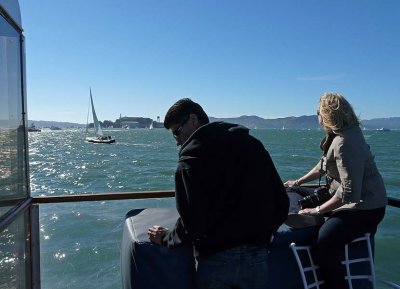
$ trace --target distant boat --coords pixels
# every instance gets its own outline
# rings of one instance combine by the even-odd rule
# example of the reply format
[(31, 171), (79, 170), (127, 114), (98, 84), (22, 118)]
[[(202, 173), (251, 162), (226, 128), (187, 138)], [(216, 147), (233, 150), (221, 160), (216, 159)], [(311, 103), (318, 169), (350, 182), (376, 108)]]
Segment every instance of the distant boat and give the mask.
[[(95, 111), (93, 101), (92, 94), (90, 88), (90, 101), (89, 110), (91, 106), (93, 119), (95, 136), (91, 137), (86, 137), (86, 141), (92, 143), (106, 143), (108, 144), (113, 143), (116, 141), (110, 136), (104, 136), (104, 134), (102, 130)], [(86, 133), (88, 133), (88, 122), (87, 120)], [(88, 110), (88, 114), (89, 116), (89, 112)]]
[(50, 129), (51, 130), (63, 130), (59, 127), (55, 126), (51, 126)]
[(28, 127), (28, 132), (41, 132), (41, 129), (37, 128), (34, 124), (33, 122), (31, 125), (31, 126)]
[(153, 129), (153, 120), (150, 124), (149, 129)]
[(392, 131), (390, 129), (383, 127), (376, 130), (378, 131), (387, 132), (388, 131)]

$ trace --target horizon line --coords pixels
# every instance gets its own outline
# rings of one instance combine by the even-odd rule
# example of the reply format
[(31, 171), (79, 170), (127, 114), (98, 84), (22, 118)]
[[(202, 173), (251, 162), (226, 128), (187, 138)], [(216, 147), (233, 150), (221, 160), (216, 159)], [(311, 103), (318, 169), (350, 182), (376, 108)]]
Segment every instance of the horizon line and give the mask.
[[(281, 117), (269, 118), (265, 118), (255, 115), (240, 115), (242, 116), (226, 117), (221, 117), (209, 116), (209, 118), (218, 119), (234, 119), (244, 117), (256, 117), (265, 120), (273, 120), (290, 118), (311, 117), (316, 117), (316, 115), (311, 115), (291, 116)], [(38, 120), (28, 119), (28, 122), (50, 122), (67, 123), (83, 125), (87, 125), (84, 123), (74, 122), (70, 121), (50, 120)], [(367, 121), (379, 119), (383, 119), (400, 118), (400, 116), (393, 116), (389, 117), (378, 117), (367, 119), (360, 119), (360, 121)], [(100, 122), (108, 121), (112, 121), (110, 120), (104, 120)], [(134, 117), (142, 117), (140, 116), (131, 116)], [(147, 118), (148, 117), (143, 117), (143, 118)], [(149, 117), (151, 120), (152, 118)]]

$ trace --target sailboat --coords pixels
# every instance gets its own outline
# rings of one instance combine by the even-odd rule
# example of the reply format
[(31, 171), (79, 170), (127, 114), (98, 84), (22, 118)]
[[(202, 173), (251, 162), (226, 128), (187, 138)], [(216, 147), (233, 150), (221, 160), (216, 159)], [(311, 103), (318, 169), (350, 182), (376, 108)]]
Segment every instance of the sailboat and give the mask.
[[(95, 111), (93, 101), (91, 90), (91, 87), (90, 89), (90, 101), (89, 110), (91, 106), (93, 119), (95, 135), (97, 136), (92, 137), (86, 137), (86, 141), (92, 143), (105, 143), (109, 144), (115, 142), (115, 139), (110, 136), (104, 136), (104, 134), (102, 130)], [(87, 120), (86, 133), (88, 133), (88, 122)], [(88, 114), (89, 116), (89, 112), (88, 110)]]

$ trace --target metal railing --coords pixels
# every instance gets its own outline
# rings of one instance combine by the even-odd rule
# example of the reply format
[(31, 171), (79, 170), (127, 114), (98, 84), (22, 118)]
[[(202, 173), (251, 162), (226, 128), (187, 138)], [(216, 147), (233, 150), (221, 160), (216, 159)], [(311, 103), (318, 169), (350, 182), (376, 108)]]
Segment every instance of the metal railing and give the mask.
[[(33, 196), (25, 199), (12, 201), (13, 204), (17, 204), (15, 207), (0, 218), (0, 232), (6, 227), (20, 214), (32, 205), (35, 204), (44, 204), (68, 202), (77, 202), (115, 200), (141, 199), (162, 198), (174, 197), (176, 193), (172, 190), (161, 190), (159, 191), (151, 191), (129, 192), (114, 192), (104, 193), (82, 194), (71, 195), (51, 196)], [(388, 197), (389, 206), (400, 208), (400, 198)]]
[(32, 197), (32, 202), (38, 204), (52, 203), (71, 202), (95, 201), (116, 200), (139, 199), (164, 198), (171, 197), (175, 197), (175, 191), (171, 190), (163, 190), (159, 191), (152, 191), (130, 192), (116, 192), (104, 193), (82, 194), (72, 195), (50, 196), (36, 196)]

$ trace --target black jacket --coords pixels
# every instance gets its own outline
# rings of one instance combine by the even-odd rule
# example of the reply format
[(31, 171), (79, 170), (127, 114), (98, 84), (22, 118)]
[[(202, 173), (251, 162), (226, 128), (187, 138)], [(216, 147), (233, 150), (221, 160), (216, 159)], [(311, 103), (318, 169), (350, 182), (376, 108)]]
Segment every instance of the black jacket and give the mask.
[(245, 244), (256, 245), (268, 245), (271, 235), (285, 220), (287, 216), (289, 203), (283, 184), (269, 155), (260, 141), (250, 135), (247, 128), (238, 125), (220, 122), (205, 124), (194, 132), (188, 140), (183, 144), (179, 153), (179, 160), (175, 178), (177, 210), (180, 216), (174, 228), (164, 235), (162, 239), (162, 244), (170, 248), (178, 246), (183, 243), (192, 242), (195, 249), (195, 255), (199, 257), (209, 255), (225, 249)]

